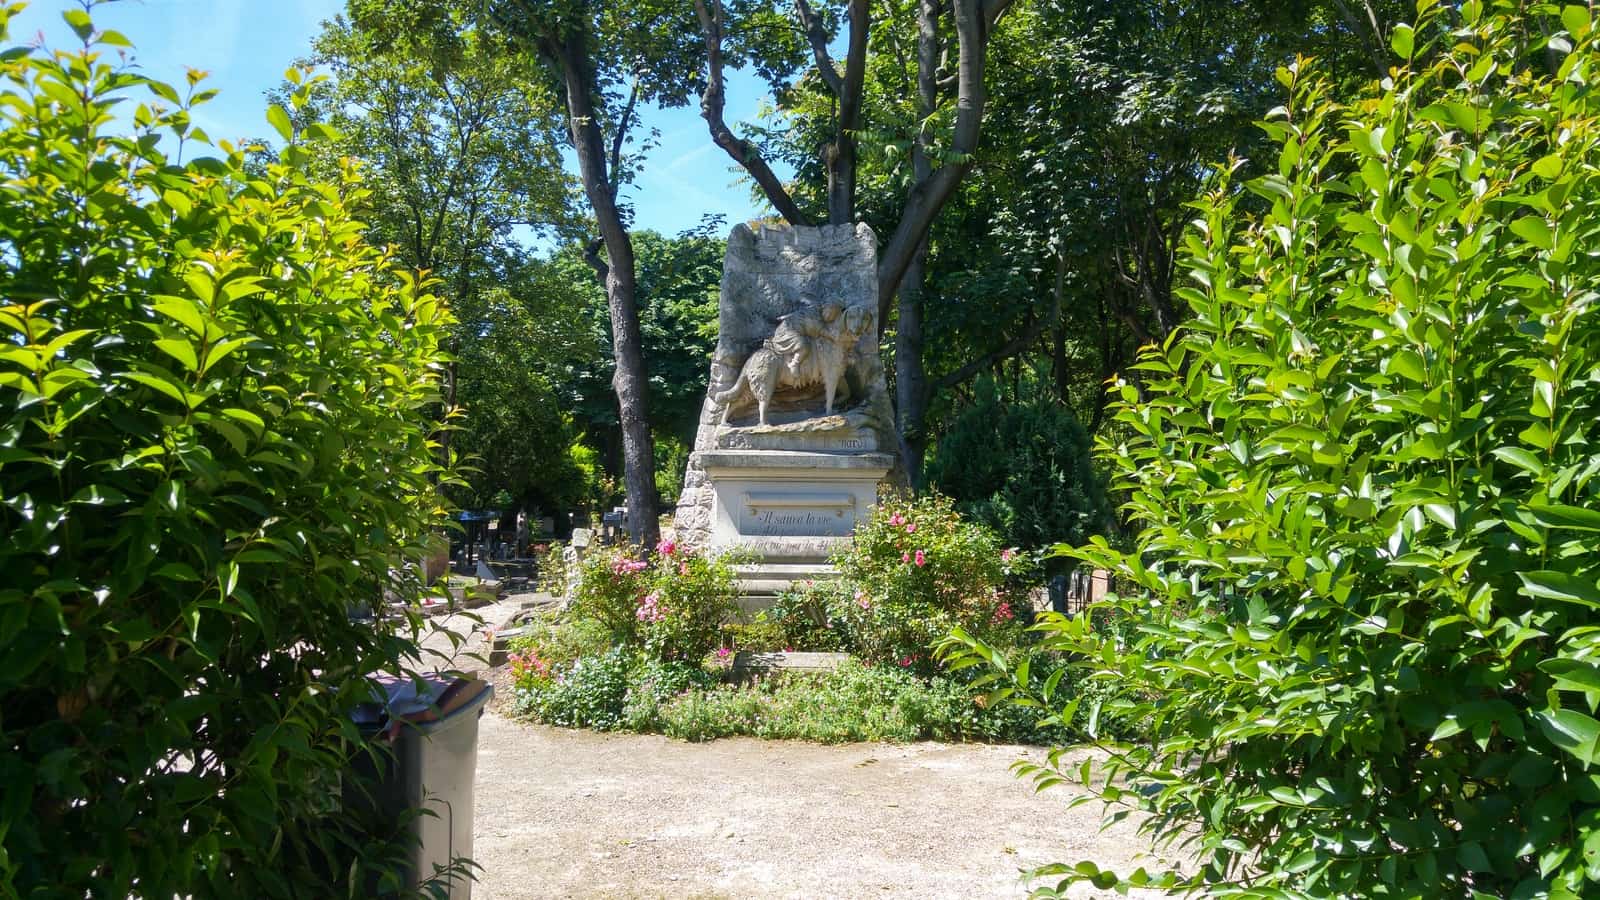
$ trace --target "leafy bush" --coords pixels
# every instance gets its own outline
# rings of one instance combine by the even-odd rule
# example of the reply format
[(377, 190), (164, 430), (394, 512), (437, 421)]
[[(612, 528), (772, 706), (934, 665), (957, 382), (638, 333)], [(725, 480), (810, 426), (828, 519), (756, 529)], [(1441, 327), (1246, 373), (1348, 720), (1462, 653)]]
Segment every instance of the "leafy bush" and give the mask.
[(1106, 531), (1112, 517), (1102, 478), (1093, 469), (1090, 437), (1069, 410), (1051, 402), (1007, 403), (999, 399), (992, 380), (984, 379), (977, 385), (977, 400), (957, 417), (940, 441), (928, 468), (928, 483), (954, 500), (959, 511), (999, 533), (1007, 544), (1039, 549), (1062, 541), (1077, 546)]
[[(1112, 780), (1093, 774), (1090, 787), (1119, 808), (1149, 812), (1144, 829), (1159, 840), (1193, 840), (1200, 868), (1123, 882), (1264, 896), (1594, 897), (1600, 885), (1600, 722), (1591, 714), (1600, 698), (1600, 488), (1600, 432), (1600, 255), (1600, 97), (1589, 84), (1600, 60), (1587, 7), (1541, 7), (1543, 25), (1512, 3), (1422, 4), (1416, 27), (1396, 27), (1392, 45), (1408, 62), (1346, 107), (1335, 104), (1316, 68), (1303, 62), (1280, 73), (1291, 100), (1264, 124), (1279, 149), (1275, 172), (1249, 184), (1264, 212), (1241, 216), (1226, 185), (1207, 197), (1188, 240), (1193, 320), (1174, 340), (1143, 355), (1148, 394), (1120, 385), (1125, 444), (1104, 447), (1143, 529), (1136, 553), (1117, 553), (1100, 542), (1077, 555), (1114, 569), (1144, 594), (1111, 599), (1109, 609), (1142, 623), (1129, 645), (1087, 631), (1086, 620), (1048, 622), (1046, 647), (1081, 654), (1083, 668), (1118, 691), (1111, 705), (1148, 721), (1143, 743), (1109, 744)], [(1088, 864), (1046, 871), (1108, 887), (1119, 879)]]
[[(192, 124), (192, 108), (211, 95), (191, 81), (186, 94), (105, 59), (104, 50), (127, 43), (74, 8), (63, 16), (85, 43), (81, 51), (6, 50), (0, 60), (0, 433), (0, 895), (333, 897), (389, 853), (339, 805), (341, 775), (363, 744), (346, 712), (369, 696), (365, 673), (399, 668), (417, 649), (407, 637), (352, 620), (352, 608), (375, 606), (386, 591), (413, 600), (420, 591), (403, 560), (420, 558), (438, 515), (428, 408), (436, 404), (444, 310), (382, 252), (366, 245), (346, 206), (361, 196), (350, 170), (328, 185), (306, 174), (318, 129), (295, 135), (282, 107), (267, 114), (288, 145), (276, 159), (248, 173), (242, 149), (209, 143)], [(0, 34), (20, 6), (0, 5)], [(105, 130), (132, 120), (131, 137)]]
[(640, 599), (636, 615), (642, 626), (644, 650), (655, 659), (697, 663), (710, 651), (719, 645), (722, 627), (736, 613), (734, 572), (726, 557), (699, 554), (678, 548), (672, 542), (663, 542), (657, 549), (649, 593)]
[(810, 652), (837, 652), (845, 649), (839, 622), (831, 611), (842, 606), (855, 593), (846, 582), (831, 580), (806, 584), (779, 596), (772, 606), (762, 612), (763, 618), (777, 627), (782, 635), (783, 646)]
[(880, 503), (856, 530), (850, 547), (835, 558), (844, 582), (855, 590), (834, 600), (831, 616), (843, 633), (846, 647), (866, 661), (910, 667), (924, 674), (936, 669), (930, 653), (932, 646), (957, 626), (1008, 647), (1020, 638), (1020, 618), (1027, 609), (1025, 595), (1016, 589), (1011, 577), (1027, 565), (1027, 556), (1001, 549), (993, 532), (976, 523), (963, 520), (946, 498), (934, 496), (922, 499), (897, 498)]
[(574, 618), (591, 620), (604, 627), (615, 645), (629, 645), (637, 643), (640, 623), (638, 612), (642, 598), (649, 593), (651, 580), (650, 567), (648, 561), (636, 559), (627, 549), (613, 548), (587, 554), (579, 564), (579, 579), (574, 590), (570, 610)]
[(547, 664), (541, 669), (542, 660), (530, 660), (527, 669), (517, 672), (517, 683), (514, 689), (515, 709), (547, 724), (571, 727), (588, 727), (600, 730), (612, 730), (624, 724), (629, 685), (629, 673), (635, 661), (631, 650), (618, 647), (597, 656), (583, 657), (563, 671), (552, 670)]
[(568, 580), (568, 566), (565, 555), (566, 544), (558, 541), (534, 543), (530, 549), (535, 560), (536, 584), (539, 591), (549, 593), (557, 597), (563, 597), (567, 594)]
[(736, 613), (734, 573), (728, 557), (704, 555), (685, 550), (668, 541), (661, 544), (651, 560), (636, 559), (624, 548), (595, 553), (582, 562), (582, 573), (571, 609), (574, 617), (590, 619), (605, 626), (615, 646), (641, 647), (657, 660), (697, 661), (719, 644), (722, 626)]
[(769, 608), (760, 611), (748, 623), (731, 623), (723, 627), (730, 646), (735, 649), (762, 652), (793, 650), (805, 652), (833, 652), (844, 650), (844, 638), (829, 610), (842, 605), (845, 598), (854, 594), (842, 581), (825, 581), (808, 584), (783, 592)]
[(1013, 706), (986, 707), (962, 681), (944, 677), (925, 679), (897, 667), (870, 666), (851, 660), (826, 673), (777, 675), (748, 685), (729, 685), (686, 692), (660, 707), (658, 729), (671, 736), (693, 741), (740, 735), (832, 743), (856, 741), (986, 740), (1028, 743), (1060, 738), (1065, 732), (1037, 727), (1038, 715)]
[(652, 732), (662, 728), (662, 709), (677, 698), (693, 690), (708, 688), (716, 682), (716, 676), (698, 665), (675, 661), (661, 661), (644, 659), (633, 667), (629, 676), (629, 687), (625, 701), (623, 715), (625, 727), (629, 730), (639, 732)]
[(550, 666), (561, 668), (569, 667), (581, 657), (601, 654), (610, 648), (609, 634), (600, 623), (584, 618), (553, 617), (532, 619), (523, 626), (523, 634), (506, 642), (508, 653), (532, 654), (543, 660)]

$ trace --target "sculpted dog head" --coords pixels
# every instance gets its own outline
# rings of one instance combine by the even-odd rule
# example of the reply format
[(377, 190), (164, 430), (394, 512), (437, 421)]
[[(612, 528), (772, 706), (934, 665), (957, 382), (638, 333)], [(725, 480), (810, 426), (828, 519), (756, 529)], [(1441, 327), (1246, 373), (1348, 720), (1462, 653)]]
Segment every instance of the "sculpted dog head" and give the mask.
[(851, 335), (858, 337), (866, 334), (872, 325), (873, 311), (864, 307), (853, 306), (846, 309), (845, 314), (844, 330)]

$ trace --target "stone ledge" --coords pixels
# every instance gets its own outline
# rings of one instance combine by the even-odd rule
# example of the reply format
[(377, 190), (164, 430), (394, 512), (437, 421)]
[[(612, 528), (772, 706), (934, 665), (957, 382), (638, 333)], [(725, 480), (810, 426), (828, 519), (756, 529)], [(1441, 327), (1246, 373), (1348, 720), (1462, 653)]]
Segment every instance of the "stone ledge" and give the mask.
[(860, 470), (864, 473), (875, 472), (880, 475), (893, 466), (895, 459), (891, 454), (875, 452), (859, 453), (839, 453), (785, 450), (706, 450), (695, 453), (704, 468), (709, 472), (715, 470), (808, 469)]
[(850, 659), (849, 654), (834, 652), (777, 652), (755, 653), (748, 651), (739, 651), (732, 661), (732, 673), (736, 678), (774, 671), (785, 671), (806, 673), (825, 672), (833, 669)]

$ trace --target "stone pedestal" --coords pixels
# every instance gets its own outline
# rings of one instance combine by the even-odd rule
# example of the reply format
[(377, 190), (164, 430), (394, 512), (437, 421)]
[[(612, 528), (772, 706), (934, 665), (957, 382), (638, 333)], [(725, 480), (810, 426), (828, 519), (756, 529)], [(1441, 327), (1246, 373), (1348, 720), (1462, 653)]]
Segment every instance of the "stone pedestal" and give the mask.
[(750, 561), (740, 569), (748, 607), (759, 607), (796, 582), (833, 576), (828, 558), (848, 541), (886, 483), (904, 482), (877, 340), (876, 245), (867, 225), (750, 229), (741, 224), (729, 237), (719, 309), (719, 342), (676, 517), (677, 539), (689, 548), (739, 551)]
[(828, 578), (835, 574), (828, 557), (848, 543), (855, 526), (877, 500), (878, 487), (895, 463), (894, 456), (880, 453), (848, 454), (777, 450), (728, 450), (704, 452), (700, 458), (711, 489), (711, 547), (736, 548), (751, 556), (751, 562), (741, 567), (741, 587), (752, 598), (771, 598), (801, 581)]

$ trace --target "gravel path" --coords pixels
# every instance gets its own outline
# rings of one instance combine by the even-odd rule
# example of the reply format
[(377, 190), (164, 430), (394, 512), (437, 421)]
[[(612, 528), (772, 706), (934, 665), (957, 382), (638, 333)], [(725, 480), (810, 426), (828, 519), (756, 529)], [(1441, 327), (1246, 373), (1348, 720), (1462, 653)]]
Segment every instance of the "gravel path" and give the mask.
[[(1018, 870), (1049, 862), (1094, 858), (1100, 865), (1131, 872), (1143, 843), (1126, 823), (1101, 833), (1098, 804), (1067, 811), (1070, 789), (1060, 787), (1039, 795), (1007, 770), (1014, 759), (1043, 757), (1040, 748), (927, 743), (828, 746), (738, 738), (695, 745), (659, 736), (603, 734), (523, 724), (490, 711), (481, 721), (476, 791), (475, 857), (485, 867), (473, 895), (479, 900), (544, 897), (818, 898), (823, 897), (1017, 897), (1026, 895)], [(1071, 897), (1116, 896), (1083, 888)]]
[[(974, 744), (857, 744), (833, 746), (740, 738), (693, 744), (655, 735), (607, 734), (526, 724), (504, 717), (506, 696), (498, 696), (480, 722), (475, 798), (474, 858), (483, 868), (473, 892), (475, 900), (521, 900), (525, 898), (958, 898), (1026, 896), (1019, 871), (1046, 863), (1087, 859), (1124, 873), (1151, 862), (1139, 853), (1146, 845), (1127, 822), (1101, 832), (1099, 804), (1066, 809), (1075, 792), (1065, 785), (1039, 795), (1009, 772), (1017, 759), (1043, 760), (1041, 748)], [(439, 633), (424, 642), (467, 671), (482, 667), (466, 654), (486, 652), (467, 616), (447, 616), (439, 624), (466, 639), (456, 648)], [(475, 612), (486, 624), (500, 625), (536, 595), (519, 595)], [(1072, 897), (1117, 897), (1080, 886)], [(504, 692), (503, 671), (484, 672)]]

